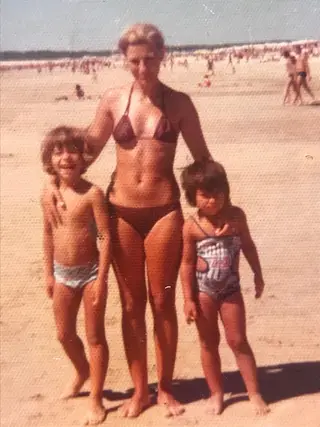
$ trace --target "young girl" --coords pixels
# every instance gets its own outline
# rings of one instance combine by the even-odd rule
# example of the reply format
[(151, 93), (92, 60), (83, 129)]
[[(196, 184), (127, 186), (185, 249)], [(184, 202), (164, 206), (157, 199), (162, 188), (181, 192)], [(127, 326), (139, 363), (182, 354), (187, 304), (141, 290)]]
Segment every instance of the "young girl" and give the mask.
[[(44, 170), (56, 177), (58, 186), (63, 196), (65, 204), (58, 207), (62, 221), (54, 227), (47, 216), (43, 200), (42, 203), (44, 218), (44, 260), (46, 287), (48, 296), (53, 299), (53, 306), (58, 338), (76, 370), (75, 378), (67, 387), (62, 397), (66, 399), (77, 395), (90, 374), (91, 382), (90, 408), (86, 421), (89, 425), (102, 423), (106, 416), (106, 411), (102, 402), (102, 392), (108, 364), (108, 350), (104, 327), (104, 318), (107, 294), (107, 277), (110, 261), (110, 244), (108, 219), (103, 191), (81, 177), (86, 168), (83, 157), (84, 141), (80, 133), (74, 128), (60, 126), (48, 133), (41, 147), (41, 156)], [(90, 364), (87, 360), (83, 344), (76, 331), (76, 318), (82, 298), (84, 302), (86, 332), (90, 354)], [(98, 229), (99, 251), (97, 245), (97, 234), (94, 228)]]
[(244, 212), (239, 208), (232, 205), (230, 201), (229, 186), (225, 170), (219, 163), (208, 160), (194, 162), (183, 170), (182, 183), (188, 203), (198, 208), (197, 213), (186, 220), (183, 231), (184, 247), (180, 274), (184, 293), (184, 309), (187, 322), (195, 320), (200, 338), (202, 367), (211, 393), (210, 403), (215, 414), (221, 414), (223, 407), (223, 393), (220, 357), (218, 349), (219, 343), (218, 313), (225, 328), (226, 339), (234, 354), (250, 399), (257, 413), (264, 414), (269, 410), (259, 391), (255, 359), (246, 336), (245, 311), (244, 304), (240, 289), (239, 270), (239, 255), (242, 250), (254, 274), (255, 297), (260, 298), (265, 287), (257, 251), (249, 231)]

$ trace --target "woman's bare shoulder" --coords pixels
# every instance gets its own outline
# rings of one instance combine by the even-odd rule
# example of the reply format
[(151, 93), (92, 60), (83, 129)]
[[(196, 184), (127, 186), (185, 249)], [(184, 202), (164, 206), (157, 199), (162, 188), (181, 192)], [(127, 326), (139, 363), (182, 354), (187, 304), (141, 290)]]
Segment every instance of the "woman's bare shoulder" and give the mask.
[(184, 101), (191, 98), (186, 94), (187, 93), (175, 89), (162, 83), (163, 86), (165, 91), (167, 92), (169, 96), (171, 96), (173, 100), (182, 101)]
[(108, 88), (104, 93), (101, 98), (101, 102), (102, 104), (113, 105), (117, 104), (122, 98), (122, 97), (127, 96), (130, 91), (130, 85), (125, 85), (113, 88)]

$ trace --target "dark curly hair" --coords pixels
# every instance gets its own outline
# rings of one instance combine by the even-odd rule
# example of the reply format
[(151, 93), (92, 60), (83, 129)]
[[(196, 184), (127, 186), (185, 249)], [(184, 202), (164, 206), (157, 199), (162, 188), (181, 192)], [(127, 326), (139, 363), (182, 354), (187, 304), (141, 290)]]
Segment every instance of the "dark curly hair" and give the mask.
[(204, 159), (200, 161), (196, 161), (184, 168), (181, 175), (182, 187), (184, 189), (186, 198), (190, 205), (196, 206), (196, 193), (198, 189), (213, 194), (223, 193), (225, 197), (226, 202), (230, 204), (230, 188), (226, 172), (223, 166), (219, 163), (215, 161), (207, 159)]
[[(75, 147), (81, 155), (83, 159), (85, 148), (85, 139), (84, 132), (76, 127), (66, 126), (62, 125), (55, 128), (48, 132), (45, 137), (41, 145), (41, 159), (44, 171), (51, 175), (56, 175), (52, 165), (52, 155), (55, 147)], [(81, 172), (82, 173), (86, 172), (86, 168), (84, 167)]]

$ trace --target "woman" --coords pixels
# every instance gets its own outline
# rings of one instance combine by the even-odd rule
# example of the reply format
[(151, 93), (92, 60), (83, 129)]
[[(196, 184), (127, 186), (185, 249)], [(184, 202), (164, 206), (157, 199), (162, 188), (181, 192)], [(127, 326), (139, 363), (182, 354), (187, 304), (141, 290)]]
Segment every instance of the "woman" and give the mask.
[(286, 83), (284, 94), (283, 103), (284, 106), (287, 102), (290, 103), (290, 91), (292, 87), (295, 94), (295, 96), (293, 102), (294, 105), (299, 99), (301, 104), (302, 104), (302, 100), (300, 90), (298, 86), (296, 72), (296, 58), (290, 54), (291, 53), (287, 50), (286, 49), (283, 53), (283, 57), (285, 58), (286, 62), (286, 68), (288, 79)]
[[(137, 417), (149, 404), (147, 368), (146, 334), (145, 313), (148, 294), (154, 320), (154, 330), (158, 379), (158, 403), (166, 405), (170, 415), (179, 415), (184, 410), (172, 395), (172, 381), (176, 354), (178, 331), (175, 304), (175, 288), (181, 258), (183, 217), (179, 201), (180, 193), (173, 171), (173, 164), (180, 131), (194, 159), (210, 157), (202, 132), (197, 112), (191, 100), (186, 94), (178, 92), (163, 84), (158, 78), (161, 62), (164, 57), (164, 40), (160, 31), (152, 24), (136, 24), (124, 33), (118, 43), (133, 77), (133, 83), (126, 87), (110, 90), (103, 96), (93, 121), (87, 130), (87, 141), (92, 163), (99, 155), (112, 134), (116, 144), (117, 163), (108, 192), (108, 201), (111, 218), (113, 255), (113, 266), (119, 286), (122, 305), (122, 322), (123, 336), (127, 359), (135, 390), (131, 399), (121, 407), (123, 417)], [(52, 201), (55, 199), (63, 203), (57, 190), (52, 184), (45, 194), (53, 220), (56, 215)], [(147, 281), (145, 275), (145, 266), (147, 270)]]

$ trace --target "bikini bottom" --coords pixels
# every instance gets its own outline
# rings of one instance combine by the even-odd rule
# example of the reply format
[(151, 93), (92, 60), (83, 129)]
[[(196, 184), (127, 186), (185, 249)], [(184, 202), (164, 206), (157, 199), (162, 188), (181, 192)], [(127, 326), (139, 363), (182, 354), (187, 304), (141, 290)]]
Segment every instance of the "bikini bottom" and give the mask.
[(126, 207), (113, 204), (109, 200), (108, 205), (110, 218), (120, 218), (129, 224), (133, 228), (137, 231), (143, 240), (144, 240), (153, 227), (159, 220), (167, 215), (172, 212), (177, 210), (181, 210), (181, 206), (179, 201), (164, 205), (160, 206), (150, 207), (135, 208), (131, 207)]

